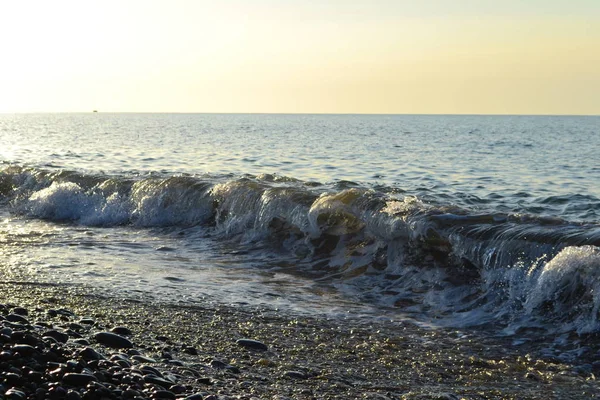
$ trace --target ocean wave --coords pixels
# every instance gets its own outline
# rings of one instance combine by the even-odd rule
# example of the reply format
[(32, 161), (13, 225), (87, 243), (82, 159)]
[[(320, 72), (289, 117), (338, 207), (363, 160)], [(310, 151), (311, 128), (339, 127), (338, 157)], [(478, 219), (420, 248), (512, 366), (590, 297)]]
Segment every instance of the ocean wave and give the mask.
[[(549, 330), (589, 333), (599, 330), (600, 288), (600, 227), (597, 223), (568, 221), (555, 216), (473, 210), (439, 200), (431, 201), (404, 193), (396, 188), (375, 187), (369, 188), (350, 182), (323, 185), (270, 175), (235, 177), (138, 175), (110, 176), (9, 165), (0, 171), (0, 202), (14, 212), (27, 217), (99, 227), (122, 226), (184, 228), (199, 226), (210, 229), (214, 235), (251, 250), (261, 241), (260, 251), (274, 252), (290, 261), (280, 267), (290, 273), (306, 275), (334, 285), (358, 299), (427, 316), (442, 324), (465, 326), (500, 322), (508, 331), (542, 325)], [(547, 201), (554, 205), (569, 206), (562, 197)], [(593, 208), (597, 199), (586, 198)]]

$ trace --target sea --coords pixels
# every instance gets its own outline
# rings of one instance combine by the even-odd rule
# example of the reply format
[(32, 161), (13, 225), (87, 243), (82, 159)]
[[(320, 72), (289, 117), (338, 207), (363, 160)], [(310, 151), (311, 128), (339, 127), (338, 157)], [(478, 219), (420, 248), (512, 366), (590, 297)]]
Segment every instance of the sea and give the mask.
[(0, 114), (0, 280), (83, 287), (108, 296), (191, 305), (210, 302), (242, 307), (264, 307), (284, 313), (343, 319), (410, 321), (423, 326), (467, 330), (485, 329), (496, 335), (516, 337), (530, 331), (558, 337), (596, 335), (600, 330), (600, 116), (192, 114), (87, 113)]

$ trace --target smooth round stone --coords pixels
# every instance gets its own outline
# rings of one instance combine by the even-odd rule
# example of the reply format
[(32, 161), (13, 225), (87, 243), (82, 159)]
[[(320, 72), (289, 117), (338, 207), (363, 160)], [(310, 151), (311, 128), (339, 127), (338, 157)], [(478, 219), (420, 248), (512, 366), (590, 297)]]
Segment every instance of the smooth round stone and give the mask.
[(170, 387), (169, 386), (169, 390), (174, 393), (176, 394), (180, 394), (185, 392), (186, 391), (186, 387), (182, 385), (174, 385)]
[(235, 342), (239, 345), (246, 348), (251, 349), (264, 351), (268, 350), (268, 346), (265, 344), (259, 341), (251, 339), (240, 339)]
[(11, 388), (5, 393), (5, 397), (10, 400), (25, 400), (26, 398), (26, 394), (22, 391)]
[(89, 383), (93, 381), (97, 381), (97, 379), (94, 375), (82, 373), (68, 373), (63, 376), (62, 380), (64, 384), (72, 386), (80, 387), (84, 387)]
[(105, 358), (99, 353), (91, 347), (87, 347), (85, 348), (79, 352), (79, 356), (83, 358), (85, 360), (100, 360)]
[(132, 356), (131, 357), (131, 361), (132, 360), (145, 363), (157, 363), (157, 361), (155, 359), (141, 355), (134, 355)]
[(198, 393), (197, 393), (186, 397), (185, 398), (184, 400), (203, 400), (203, 398), (202, 394)]
[(6, 382), (9, 386), (18, 386), (22, 383), (23, 379), (23, 378), (20, 374), (12, 373), (14, 372), (4, 373), (4, 378)]
[(153, 374), (157, 376), (162, 378), (163, 376), (160, 371), (157, 370), (157, 369), (147, 365), (144, 365), (140, 367), (139, 370), (146, 375), (149, 374)]
[(215, 369), (225, 369), (228, 365), (228, 364), (220, 360), (215, 359), (210, 362), (210, 366)]
[(81, 400), (81, 395), (76, 390), (70, 389), (69, 389), (66, 395), (66, 400)]
[(133, 343), (128, 339), (119, 335), (109, 332), (100, 332), (93, 337), (100, 343), (108, 347), (120, 349), (121, 348), (133, 348)]
[(11, 336), (13, 332), (13, 330), (9, 327), (2, 327), (4, 328), (0, 329), (0, 334), (3, 335)]
[(87, 329), (82, 325), (74, 322), (69, 324), (69, 329), (79, 333), (84, 331)]
[(68, 342), (69, 337), (66, 333), (55, 330), (51, 330), (43, 333), (43, 336), (50, 337), (54, 338), (57, 342), (64, 343)]
[(169, 388), (175, 383), (159, 377), (155, 375), (146, 375), (142, 378), (145, 383), (149, 383), (158, 385), (164, 388)]
[(306, 379), (308, 378), (307, 375), (300, 371), (286, 371), (284, 374), (284, 376), (295, 379)]
[(111, 329), (111, 332), (120, 335), (131, 335), (132, 333), (132, 332), (129, 328), (121, 326), (118, 326)]
[(46, 342), (58, 344), (59, 342), (53, 337), (48, 336), (44, 336), (43, 335), (42, 340)]
[(29, 324), (29, 321), (23, 316), (18, 314), (14, 314), (14, 313), (6, 316), (6, 318), (8, 321), (22, 324)]
[(35, 348), (30, 345), (24, 344), (21, 344), (13, 346), (12, 350), (16, 353), (17, 352), (25, 356), (30, 356), (38, 352)]
[(24, 308), (20, 307), (17, 307), (13, 309), (13, 313), (16, 314), (24, 316), (27, 316), (28, 314), (28, 310)]
[(207, 385), (211, 385), (212, 383), (212, 381), (210, 377), (199, 377), (201, 378), (197, 378), (196, 381), (197, 383)]
[(165, 390), (157, 390), (151, 394), (151, 397), (155, 399), (162, 399), (175, 400), (176, 396), (173, 392)]
[(83, 318), (79, 320), (79, 324), (88, 325), (94, 325), (96, 323), (94, 319), (90, 318)]

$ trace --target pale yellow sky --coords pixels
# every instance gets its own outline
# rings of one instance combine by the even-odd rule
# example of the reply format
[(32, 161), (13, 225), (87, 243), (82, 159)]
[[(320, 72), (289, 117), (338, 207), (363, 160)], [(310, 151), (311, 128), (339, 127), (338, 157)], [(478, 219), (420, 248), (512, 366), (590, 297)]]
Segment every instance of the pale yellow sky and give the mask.
[(600, 0), (549, 1), (425, 0), (318, 1), (270, 0), (240, 1), (128, 0), (116, 1), (0, 1), (0, 112), (67, 112), (72, 111), (163, 112), (402, 113), (545, 114), (600, 114)]

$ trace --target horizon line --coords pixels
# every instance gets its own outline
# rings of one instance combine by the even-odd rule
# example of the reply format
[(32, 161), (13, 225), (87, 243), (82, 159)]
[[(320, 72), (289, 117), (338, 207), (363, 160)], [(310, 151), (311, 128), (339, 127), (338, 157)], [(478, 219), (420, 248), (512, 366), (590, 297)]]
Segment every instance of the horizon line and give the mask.
[(342, 112), (338, 113), (320, 112), (213, 112), (191, 111), (105, 111), (94, 110), (90, 111), (0, 111), (0, 115), (13, 114), (195, 114), (218, 115), (324, 115), (369, 116), (545, 116), (550, 117), (554, 116), (559, 117), (599, 117), (600, 113), (596, 114), (570, 114), (530, 113), (532, 114), (524, 113), (523, 114), (517, 113), (513, 114), (507, 113), (366, 113)]

